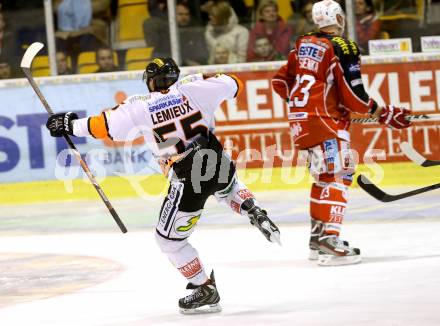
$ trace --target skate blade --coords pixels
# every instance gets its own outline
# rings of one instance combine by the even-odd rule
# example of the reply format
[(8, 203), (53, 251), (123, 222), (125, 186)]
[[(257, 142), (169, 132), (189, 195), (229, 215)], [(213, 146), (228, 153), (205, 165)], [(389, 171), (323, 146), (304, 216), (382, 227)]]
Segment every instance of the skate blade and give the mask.
[(310, 249), (309, 255), (308, 259), (312, 261), (314, 261), (318, 260), (319, 256), (319, 250), (316, 250)]
[(180, 308), (179, 311), (182, 314), (189, 315), (200, 314), (215, 313), (223, 311), (219, 303), (216, 304), (201, 306), (201, 307), (190, 309)]
[(351, 265), (361, 263), (362, 259), (360, 255), (346, 256), (338, 256), (326, 254), (320, 254), (318, 257), (318, 265), (323, 266), (334, 266)]
[(269, 241), (272, 242), (274, 242), (280, 245), (280, 246), (282, 245), (280, 239), (280, 232), (278, 231), (273, 231), (270, 226), (269, 222), (266, 221), (261, 224), (261, 227), (265, 230), (270, 233)]
[(273, 242), (277, 243), (278, 245), (282, 246), (282, 244), (280, 240), (280, 233), (276, 231), (272, 233), (271, 233), (270, 237), (270, 241)]

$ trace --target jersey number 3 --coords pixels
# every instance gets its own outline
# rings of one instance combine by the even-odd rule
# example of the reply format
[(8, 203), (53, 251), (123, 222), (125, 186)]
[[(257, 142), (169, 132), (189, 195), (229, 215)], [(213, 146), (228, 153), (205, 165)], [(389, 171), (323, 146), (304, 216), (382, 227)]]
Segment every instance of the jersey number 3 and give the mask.
[(309, 99), (311, 87), (315, 84), (316, 80), (314, 76), (310, 75), (296, 75), (296, 81), (294, 86), (291, 92), (291, 95), (296, 93), (296, 92), (300, 86), (303, 87), (299, 90), (303, 95), (301, 100), (299, 96), (294, 96), (293, 101), (294, 107), (301, 107), (299, 108), (306, 106)]

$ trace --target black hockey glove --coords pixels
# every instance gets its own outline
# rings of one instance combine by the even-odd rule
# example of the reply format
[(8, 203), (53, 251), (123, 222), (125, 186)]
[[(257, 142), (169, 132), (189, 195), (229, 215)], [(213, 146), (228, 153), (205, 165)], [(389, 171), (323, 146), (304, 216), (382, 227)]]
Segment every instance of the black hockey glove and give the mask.
[(54, 114), (49, 117), (46, 124), (47, 129), (49, 130), (52, 137), (61, 137), (64, 135), (73, 135), (73, 120), (78, 119), (78, 115), (73, 112)]

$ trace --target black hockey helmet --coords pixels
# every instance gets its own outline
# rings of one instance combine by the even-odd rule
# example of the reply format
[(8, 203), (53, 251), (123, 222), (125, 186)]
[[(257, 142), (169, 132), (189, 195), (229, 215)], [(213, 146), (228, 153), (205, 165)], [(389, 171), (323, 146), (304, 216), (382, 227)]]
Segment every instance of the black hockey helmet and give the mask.
[[(146, 83), (150, 91), (159, 91), (166, 90), (178, 80), (180, 72), (179, 68), (175, 61), (171, 58), (154, 58), (147, 66), (143, 76), (143, 79)], [(154, 89), (150, 89), (149, 82), (152, 79), (154, 82)]]

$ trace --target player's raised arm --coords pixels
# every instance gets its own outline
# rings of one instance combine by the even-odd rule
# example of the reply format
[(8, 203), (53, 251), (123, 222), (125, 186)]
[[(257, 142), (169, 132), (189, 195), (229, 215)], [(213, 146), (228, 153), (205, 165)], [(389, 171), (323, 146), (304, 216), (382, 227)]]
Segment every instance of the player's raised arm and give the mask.
[(197, 103), (198, 107), (204, 110), (211, 112), (216, 110), (224, 100), (232, 99), (238, 96), (243, 89), (243, 83), (238, 77), (232, 74), (223, 74), (199, 74), (187, 76), (179, 81), (177, 87), (191, 102)]
[(132, 116), (136, 114), (135, 97), (127, 99), (127, 102), (121, 104), (112, 109), (106, 110), (97, 115), (79, 119), (76, 113), (71, 112), (55, 114), (49, 117), (46, 125), (53, 137), (60, 137), (64, 134), (80, 137), (91, 137), (99, 139), (109, 138), (118, 141), (129, 141), (134, 139), (139, 136)]

